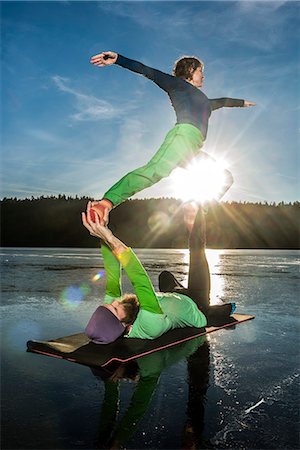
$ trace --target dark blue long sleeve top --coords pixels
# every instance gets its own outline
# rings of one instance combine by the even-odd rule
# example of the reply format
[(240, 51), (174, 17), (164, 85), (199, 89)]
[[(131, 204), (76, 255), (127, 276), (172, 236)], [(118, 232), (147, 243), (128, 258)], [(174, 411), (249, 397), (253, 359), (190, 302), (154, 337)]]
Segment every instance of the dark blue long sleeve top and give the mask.
[(185, 80), (149, 67), (139, 62), (132, 60), (121, 55), (117, 57), (116, 64), (136, 73), (141, 74), (151, 80), (167, 93), (170, 99), (176, 114), (177, 124), (192, 124), (200, 130), (205, 140), (206, 137), (209, 118), (213, 110), (223, 107), (244, 107), (244, 100), (228, 98), (209, 99), (201, 90)]

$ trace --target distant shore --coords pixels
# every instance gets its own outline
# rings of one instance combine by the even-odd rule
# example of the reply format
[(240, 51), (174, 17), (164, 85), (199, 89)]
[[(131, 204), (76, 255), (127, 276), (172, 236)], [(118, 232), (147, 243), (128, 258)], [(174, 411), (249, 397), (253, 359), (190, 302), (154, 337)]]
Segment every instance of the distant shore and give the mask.
[[(222, 202), (209, 204), (206, 217), (207, 239), (207, 247), (218, 249), (300, 249), (299, 225), (300, 221), (300, 202), (271, 204), (261, 203)], [(4, 198), (1, 202), (1, 247), (54, 247), (95, 248), (100, 244), (90, 236), (82, 226), (80, 213), (85, 209), (88, 198), (59, 196), (44, 197), (28, 199)], [(109, 225), (118, 236), (130, 246), (137, 248), (188, 248), (188, 233), (183, 222), (182, 201), (171, 198), (132, 200), (124, 202), (111, 212)]]

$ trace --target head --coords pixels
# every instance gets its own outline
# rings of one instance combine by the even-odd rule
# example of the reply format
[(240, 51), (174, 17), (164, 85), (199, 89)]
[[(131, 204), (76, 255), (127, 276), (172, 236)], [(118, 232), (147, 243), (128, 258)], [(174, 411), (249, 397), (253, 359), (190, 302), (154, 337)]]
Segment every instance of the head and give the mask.
[(140, 377), (138, 364), (135, 360), (124, 363), (119, 363), (113, 362), (104, 368), (102, 367), (89, 367), (94, 375), (104, 381), (118, 382), (120, 380), (124, 379), (132, 381), (138, 381)]
[(201, 87), (203, 82), (204, 76), (203, 77), (204, 64), (199, 58), (192, 56), (185, 56), (177, 60), (173, 69), (173, 75), (191, 83), (196, 87)]
[(103, 305), (107, 308), (123, 323), (126, 325), (132, 324), (136, 318), (139, 310), (139, 303), (136, 295), (132, 294), (125, 294), (120, 298), (115, 300), (110, 304)]
[(113, 342), (125, 332), (126, 326), (133, 323), (137, 315), (139, 308), (139, 304), (137, 298), (134, 294), (126, 294), (119, 299), (115, 299), (111, 304), (106, 304), (97, 308), (90, 319), (85, 331), (87, 335), (93, 342), (101, 344), (107, 344)]

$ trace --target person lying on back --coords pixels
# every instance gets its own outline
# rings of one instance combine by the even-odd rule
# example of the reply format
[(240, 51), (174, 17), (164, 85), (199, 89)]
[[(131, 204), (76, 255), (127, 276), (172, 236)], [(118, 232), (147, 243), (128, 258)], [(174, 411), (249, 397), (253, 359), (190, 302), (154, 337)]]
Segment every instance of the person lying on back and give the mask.
[[(91, 202), (88, 202), (87, 213), (82, 213), (82, 222), (91, 235), (101, 239), (101, 247), (106, 275), (106, 292), (103, 305), (99, 306), (93, 314), (88, 323), (85, 332), (93, 342), (101, 344), (111, 343), (122, 335), (131, 338), (154, 339), (174, 328), (191, 327), (201, 328), (207, 326), (211, 318), (216, 315), (228, 318), (232, 311), (232, 303), (216, 307), (209, 307), (209, 292), (210, 286), (208, 266), (205, 255), (205, 222), (203, 212), (201, 208), (194, 209), (194, 215), (191, 228), (189, 241), (190, 259), (188, 290), (183, 287), (169, 271), (162, 272), (159, 277), (159, 286), (162, 293), (155, 293), (153, 285), (143, 266), (131, 248), (127, 246), (113, 234), (107, 226), (101, 224), (97, 215), (94, 223), (91, 217)], [(134, 289), (135, 294), (126, 294), (122, 297), (121, 286), (121, 267), (125, 271)], [(107, 218), (109, 212), (108, 208), (105, 212)]]

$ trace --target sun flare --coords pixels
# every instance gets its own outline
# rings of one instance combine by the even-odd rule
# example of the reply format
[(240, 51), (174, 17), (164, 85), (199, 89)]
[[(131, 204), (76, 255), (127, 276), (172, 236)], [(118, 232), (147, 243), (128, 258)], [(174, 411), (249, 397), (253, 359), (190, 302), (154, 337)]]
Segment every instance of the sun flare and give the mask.
[(174, 196), (183, 200), (184, 201), (189, 201), (194, 200), (203, 202), (218, 199), (226, 183), (226, 176), (225, 172), (227, 165), (225, 161), (201, 160), (195, 160), (184, 169), (179, 168), (175, 170), (172, 175), (172, 184)]

